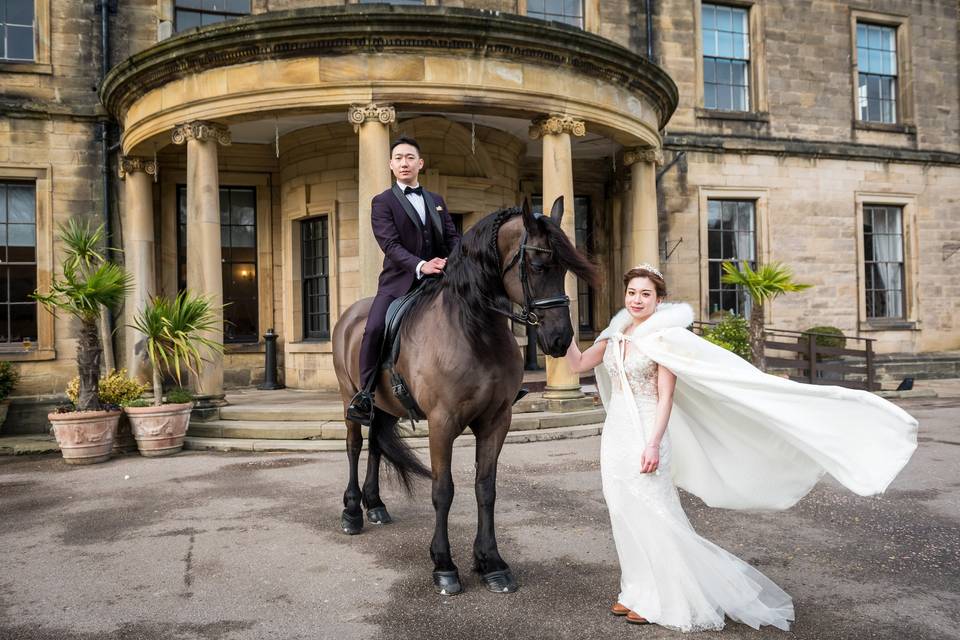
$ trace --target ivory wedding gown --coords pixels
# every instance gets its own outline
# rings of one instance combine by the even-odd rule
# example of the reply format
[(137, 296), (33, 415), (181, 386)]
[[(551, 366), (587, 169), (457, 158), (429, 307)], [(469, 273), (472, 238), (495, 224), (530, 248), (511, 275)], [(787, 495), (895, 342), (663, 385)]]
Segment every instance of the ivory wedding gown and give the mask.
[[(794, 616), (791, 597), (752, 566), (698, 535), (682, 510), (676, 485), (693, 493), (712, 506), (748, 509), (784, 509), (807, 493), (825, 471), (862, 496), (882, 492), (908, 460), (916, 445), (916, 421), (901, 409), (871, 394), (834, 387), (803, 385), (764, 374), (745, 361), (683, 329), (693, 320), (689, 305), (663, 305), (628, 337), (621, 332), (631, 321), (622, 311), (599, 339), (609, 339), (602, 364), (595, 370), (607, 413), (601, 444), (602, 481), (621, 569), (620, 603), (656, 624), (684, 631), (722, 629), (725, 616), (756, 628), (768, 624), (787, 630)], [(678, 376), (672, 415), (661, 443), (659, 470), (652, 474), (640, 473), (640, 458), (655, 420), (658, 362)]]

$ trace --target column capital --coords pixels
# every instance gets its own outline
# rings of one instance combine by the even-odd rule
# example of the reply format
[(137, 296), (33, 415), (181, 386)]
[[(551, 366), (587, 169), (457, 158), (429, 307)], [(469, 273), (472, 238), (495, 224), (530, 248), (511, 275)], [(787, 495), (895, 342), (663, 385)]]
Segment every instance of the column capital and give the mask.
[(229, 129), (222, 125), (212, 122), (199, 120), (188, 123), (184, 123), (176, 125), (172, 132), (172, 140), (174, 144), (183, 144), (191, 140), (198, 140), (203, 141), (214, 140), (225, 146), (231, 144), (231, 135)]
[(361, 125), (366, 123), (375, 121), (385, 125), (393, 125), (396, 121), (396, 115), (395, 108), (391, 105), (381, 105), (371, 102), (365, 105), (354, 104), (349, 107), (347, 116), (348, 122), (354, 125), (354, 131), (358, 132)]
[(538, 139), (550, 134), (556, 134), (567, 133), (579, 138), (586, 134), (585, 121), (563, 114), (549, 114), (551, 115), (541, 116), (533, 120), (529, 129), (529, 135), (531, 139)]
[(140, 157), (130, 156), (120, 156), (118, 163), (118, 175), (120, 179), (124, 179), (128, 174), (132, 174), (141, 171), (151, 176), (156, 176), (158, 171), (158, 166), (155, 160)]
[(648, 148), (640, 147), (624, 148), (623, 161), (624, 166), (628, 167), (639, 162), (643, 162), (654, 163), (661, 167), (664, 163), (663, 153), (661, 149), (653, 147)]

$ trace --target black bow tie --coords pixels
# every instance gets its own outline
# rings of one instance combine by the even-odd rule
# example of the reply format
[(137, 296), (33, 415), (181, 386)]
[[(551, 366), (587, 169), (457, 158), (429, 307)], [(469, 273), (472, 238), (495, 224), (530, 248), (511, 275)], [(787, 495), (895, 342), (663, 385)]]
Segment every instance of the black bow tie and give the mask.
[(414, 187), (406, 186), (404, 190), (404, 194), (407, 195), (413, 193), (418, 195), (422, 197), (423, 191), (421, 186)]

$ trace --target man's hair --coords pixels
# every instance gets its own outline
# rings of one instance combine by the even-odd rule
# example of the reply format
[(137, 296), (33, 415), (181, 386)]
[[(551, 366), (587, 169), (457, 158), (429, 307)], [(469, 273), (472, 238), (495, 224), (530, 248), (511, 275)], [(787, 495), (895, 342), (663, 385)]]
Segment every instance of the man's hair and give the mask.
[(390, 149), (390, 155), (392, 156), (394, 150), (398, 145), (405, 144), (409, 145), (415, 148), (417, 151), (418, 156), (421, 155), (421, 150), (419, 145), (416, 140), (410, 137), (404, 136), (400, 136), (394, 140), (391, 144)]

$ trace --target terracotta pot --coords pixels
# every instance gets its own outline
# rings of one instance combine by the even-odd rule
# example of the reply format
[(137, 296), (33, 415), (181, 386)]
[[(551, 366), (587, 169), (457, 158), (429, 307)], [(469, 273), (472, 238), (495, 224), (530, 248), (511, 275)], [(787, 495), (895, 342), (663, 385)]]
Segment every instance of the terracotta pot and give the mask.
[(193, 403), (183, 403), (144, 407), (126, 407), (124, 410), (129, 419), (132, 431), (141, 455), (148, 457), (171, 455), (181, 450), (188, 426)]
[(0, 428), (4, 424), (10, 407), (11, 401), (7, 399), (0, 402)]
[(47, 416), (53, 426), (53, 430), (64, 460), (67, 464), (91, 464), (105, 461), (110, 458), (112, 451), (119, 419), (122, 415), (122, 411), (87, 411), (83, 412), (51, 413)]
[(113, 454), (126, 454), (137, 450), (137, 444), (133, 435), (128, 417), (124, 412), (119, 421), (117, 429), (117, 433), (113, 448)]

